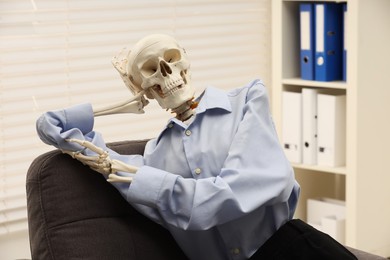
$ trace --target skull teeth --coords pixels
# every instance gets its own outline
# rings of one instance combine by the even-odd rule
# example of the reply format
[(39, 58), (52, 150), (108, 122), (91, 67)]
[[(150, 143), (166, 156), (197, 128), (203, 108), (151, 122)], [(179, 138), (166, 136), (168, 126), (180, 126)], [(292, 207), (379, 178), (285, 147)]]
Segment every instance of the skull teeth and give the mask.
[(178, 79), (178, 80), (173, 81), (168, 84), (167, 83), (167, 87), (163, 89), (160, 85), (155, 85), (153, 88), (154, 91), (162, 98), (166, 98), (166, 97), (171, 95), (175, 92), (180, 89), (184, 86), (184, 82), (182, 79)]

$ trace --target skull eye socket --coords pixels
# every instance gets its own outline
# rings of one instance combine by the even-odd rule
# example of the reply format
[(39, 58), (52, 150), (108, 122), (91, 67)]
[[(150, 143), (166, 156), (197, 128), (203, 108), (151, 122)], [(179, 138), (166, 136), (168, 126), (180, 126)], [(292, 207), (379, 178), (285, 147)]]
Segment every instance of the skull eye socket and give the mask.
[(157, 71), (158, 67), (157, 63), (152, 61), (153, 60), (148, 60), (150, 61), (145, 62), (142, 67), (141, 69), (141, 73), (146, 77), (153, 75), (156, 71)]
[(177, 49), (169, 49), (171, 50), (167, 50), (164, 54), (164, 60), (169, 63), (171, 63), (179, 61), (181, 58), (181, 54), (179, 50)]

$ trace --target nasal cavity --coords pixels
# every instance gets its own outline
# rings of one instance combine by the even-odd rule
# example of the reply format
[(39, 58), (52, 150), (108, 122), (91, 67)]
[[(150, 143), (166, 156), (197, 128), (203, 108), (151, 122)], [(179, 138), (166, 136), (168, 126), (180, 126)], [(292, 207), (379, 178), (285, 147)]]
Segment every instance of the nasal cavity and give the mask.
[(168, 74), (172, 74), (172, 71), (168, 64), (163, 60), (160, 61), (160, 66), (161, 72), (164, 77), (168, 75)]

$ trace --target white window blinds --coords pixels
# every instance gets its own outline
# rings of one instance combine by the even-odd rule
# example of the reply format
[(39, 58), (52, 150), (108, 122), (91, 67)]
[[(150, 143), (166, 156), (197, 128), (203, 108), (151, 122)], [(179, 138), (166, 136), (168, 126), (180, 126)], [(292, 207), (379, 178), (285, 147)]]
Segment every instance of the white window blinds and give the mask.
[[(125, 46), (130, 46), (143, 36), (153, 33), (166, 33), (175, 37), (187, 51), (192, 63), (192, 84), (198, 88), (198, 94), (206, 85), (213, 85), (220, 88), (229, 89), (243, 85), (255, 78), (262, 78), (268, 85), (270, 77), (270, 0), (191, 0), (185, 1), (169, 0), (113, 0), (109, 1), (87, 0), (0, 0), (0, 206), (0, 235), (27, 229), (25, 189), (25, 174), (32, 160), (40, 154), (53, 148), (45, 145), (38, 139), (35, 129), (35, 121), (39, 115), (48, 110), (58, 109), (80, 103), (90, 102), (95, 106), (102, 106), (124, 100), (130, 93), (111, 64), (111, 58)], [(155, 137), (171, 115), (160, 109), (156, 103), (152, 101), (144, 115), (119, 115), (97, 118), (95, 129), (102, 133), (107, 142)]]

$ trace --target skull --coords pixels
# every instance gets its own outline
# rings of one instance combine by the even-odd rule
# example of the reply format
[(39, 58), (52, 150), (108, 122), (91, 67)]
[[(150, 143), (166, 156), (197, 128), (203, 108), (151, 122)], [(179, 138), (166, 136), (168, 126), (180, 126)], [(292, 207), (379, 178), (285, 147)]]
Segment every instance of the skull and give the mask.
[(180, 47), (174, 38), (166, 35), (154, 34), (141, 39), (128, 54), (126, 72), (133, 93), (137, 93), (144, 90), (147, 97), (152, 99), (156, 99), (161, 107), (165, 109), (175, 109), (194, 98), (195, 91), (190, 82), (190, 76), (189, 72), (190, 64), (184, 49)]

